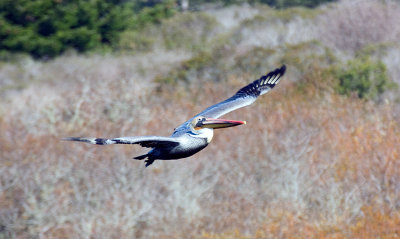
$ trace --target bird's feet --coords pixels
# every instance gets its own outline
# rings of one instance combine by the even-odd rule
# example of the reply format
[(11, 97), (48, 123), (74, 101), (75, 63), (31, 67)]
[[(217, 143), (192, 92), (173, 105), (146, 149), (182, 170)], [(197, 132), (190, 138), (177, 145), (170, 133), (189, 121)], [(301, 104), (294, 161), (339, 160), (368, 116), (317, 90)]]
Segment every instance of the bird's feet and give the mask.
[(145, 163), (145, 167), (147, 167), (153, 163), (154, 161), (154, 159), (148, 159), (144, 161)]

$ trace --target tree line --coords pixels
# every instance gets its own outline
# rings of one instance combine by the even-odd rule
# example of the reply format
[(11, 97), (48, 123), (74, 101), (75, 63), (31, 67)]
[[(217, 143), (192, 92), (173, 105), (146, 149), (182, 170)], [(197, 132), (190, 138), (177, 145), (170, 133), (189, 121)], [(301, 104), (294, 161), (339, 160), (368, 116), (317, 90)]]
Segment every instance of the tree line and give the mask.
[[(0, 54), (6, 52), (18, 52), (27, 53), (36, 58), (49, 58), (59, 55), (69, 48), (73, 48), (79, 52), (83, 52), (97, 48), (116, 46), (120, 33), (126, 30), (139, 30), (149, 24), (157, 24), (163, 19), (173, 16), (179, 9), (181, 1), (173, 0), (91, 0), (87, 1), (79, 0), (2, 0), (0, 4)], [(333, 0), (218, 0), (209, 0), (203, 1), (193, 0), (188, 2), (192, 6), (198, 6), (204, 3), (213, 3), (226, 5), (247, 2), (251, 4), (264, 3), (274, 7), (282, 8), (296, 6), (314, 7), (323, 2), (328, 2)]]

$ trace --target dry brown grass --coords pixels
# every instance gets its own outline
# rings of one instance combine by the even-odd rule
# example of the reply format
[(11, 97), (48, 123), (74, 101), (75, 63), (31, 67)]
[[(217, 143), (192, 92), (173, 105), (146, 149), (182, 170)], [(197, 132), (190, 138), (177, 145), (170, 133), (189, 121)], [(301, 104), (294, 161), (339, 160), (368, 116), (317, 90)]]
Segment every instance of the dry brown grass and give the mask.
[[(122, 238), (136, 237), (169, 238), (236, 238), (345, 237), (363, 237), (367, 235), (393, 235), (398, 232), (400, 187), (399, 156), (400, 133), (399, 122), (392, 114), (392, 105), (378, 105), (327, 93), (322, 96), (311, 88), (307, 94), (299, 94), (295, 85), (286, 79), (278, 88), (252, 106), (233, 113), (228, 117), (249, 121), (247, 126), (217, 132), (211, 146), (195, 156), (184, 160), (166, 162), (160, 161), (146, 170), (141, 162), (130, 160), (144, 150), (134, 146), (120, 146), (100, 147), (59, 141), (60, 137), (74, 135), (108, 136), (161, 134), (168, 135), (175, 126), (208, 105), (228, 96), (238, 88), (238, 79), (200, 89), (191, 84), (186, 94), (183, 87), (177, 86), (174, 93), (167, 91), (155, 94), (156, 86), (149, 81), (123, 77), (116, 82), (87, 77), (92, 80), (70, 82), (68, 87), (61, 81), (32, 85), (1, 106), (4, 112), (9, 111), (1, 116), (1, 218), (2, 232), (5, 236), (24, 238), (37, 236), (43, 238), (65, 237)], [(161, 116), (163, 124), (157, 124)]]

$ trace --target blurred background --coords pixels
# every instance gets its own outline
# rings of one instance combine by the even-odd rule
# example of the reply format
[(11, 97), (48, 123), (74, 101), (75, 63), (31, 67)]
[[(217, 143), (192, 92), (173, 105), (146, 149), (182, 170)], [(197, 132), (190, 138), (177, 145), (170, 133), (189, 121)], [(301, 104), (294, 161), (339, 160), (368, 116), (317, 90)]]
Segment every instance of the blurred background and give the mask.
[[(340, 1), (318, 0), (184, 0), (180, 1), (100, 0), (1, 0), (0, 5), (0, 238), (205, 238), (209, 239), (248, 238), (398, 238), (400, 234), (400, 62), (400, 2), (387, 0)], [(210, 146), (192, 157), (176, 161), (157, 161), (148, 168), (132, 158), (148, 150), (136, 145), (97, 146), (59, 141), (62, 137), (73, 136), (111, 137), (143, 135), (170, 135), (174, 128), (207, 107), (231, 96), (240, 88), (283, 64), (287, 65), (287, 74), (274, 90), (258, 99), (253, 105), (231, 113), (224, 118), (247, 121), (247, 125), (216, 132)]]

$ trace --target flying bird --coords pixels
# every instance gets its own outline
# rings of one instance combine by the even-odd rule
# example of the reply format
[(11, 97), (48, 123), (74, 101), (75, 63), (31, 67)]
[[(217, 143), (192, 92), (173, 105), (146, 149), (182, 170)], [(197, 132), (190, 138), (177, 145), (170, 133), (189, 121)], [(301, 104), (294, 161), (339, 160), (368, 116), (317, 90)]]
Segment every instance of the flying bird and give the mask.
[(175, 129), (173, 133), (170, 137), (156, 136), (136, 136), (130, 137), (108, 138), (72, 137), (63, 139), (69, 141), (76, 141), (99, 145), (122, 144), (138, 144), (143, 147), (153, 148), (147, 153), (133, 158), (141, 161), (145, 158), (145, 167), (149, 166), (156, 160), (173, 160), (191, 156), (203, 149), (210, 143), (213, 137), (214, 129), (226, 128), (246, 124), (246, 122), (242, 121), (219, 119), (219, 117), (237, 109), (251, 104), (261, 95), (266, 93), (277, 85), (284, 74), (286, 69), (285, 64), (242, 88), (231, 97), (206, 109), (193, 117)]

